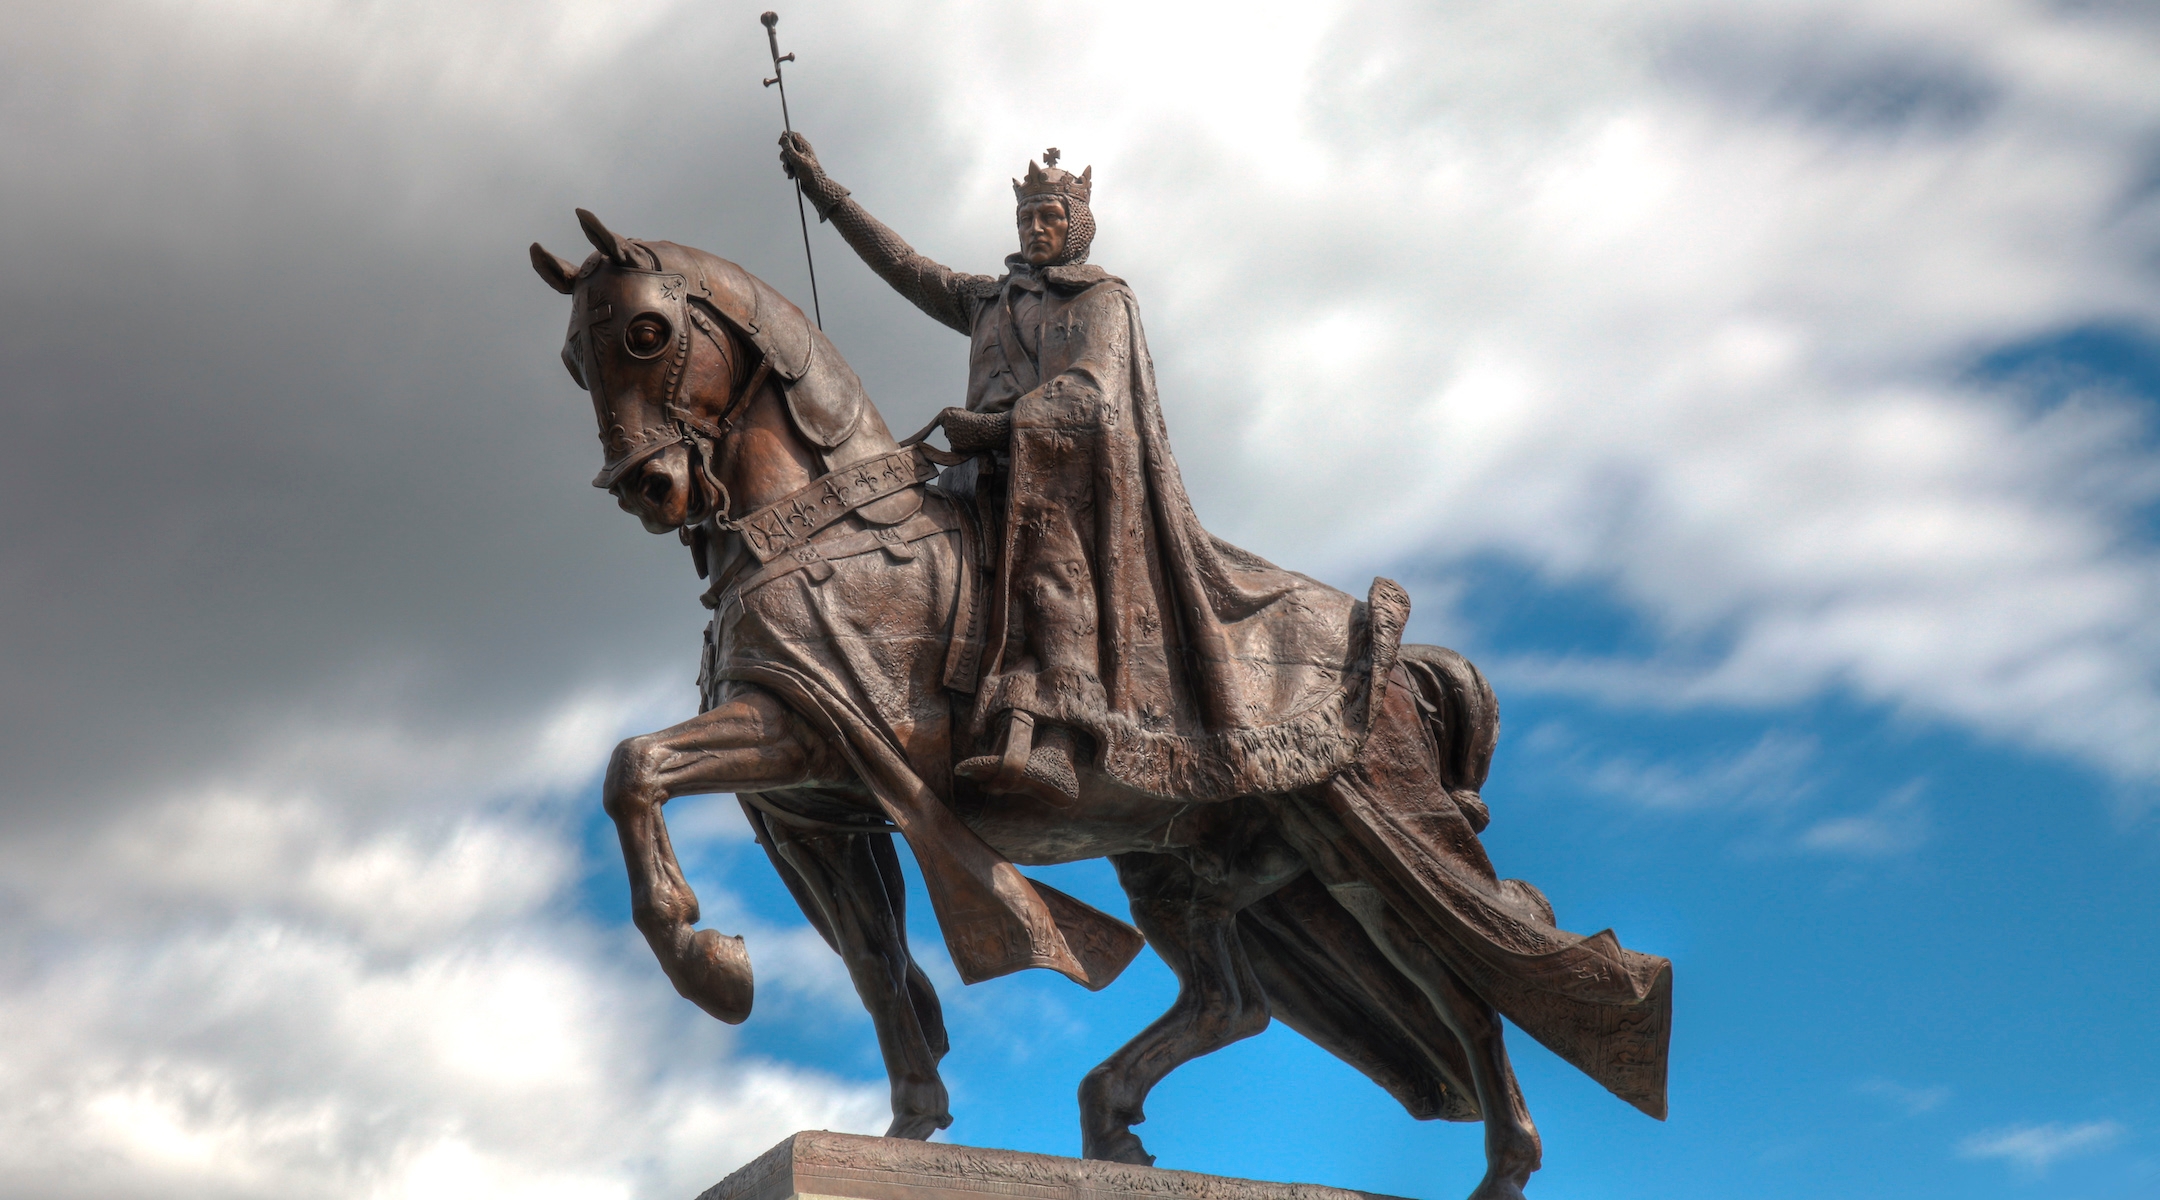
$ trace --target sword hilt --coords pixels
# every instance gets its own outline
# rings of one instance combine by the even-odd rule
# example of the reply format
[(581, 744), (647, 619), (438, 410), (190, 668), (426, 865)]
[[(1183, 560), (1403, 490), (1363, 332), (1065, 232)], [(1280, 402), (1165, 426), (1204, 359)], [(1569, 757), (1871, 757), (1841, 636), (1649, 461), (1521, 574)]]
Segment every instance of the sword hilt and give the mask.
[(767, 29), (769, 47), (775, 71), (774, 76), (763, 80), (763, 86), (769, 88), (783, 83), (781, 75), (781, 63), (795, 61), (795, 55), (791, 52), (783, 55), (778, 51), (776, 29), (779, 18), (777, 12), (767, 11), (760, 15), (761, 24)]
[[(776, 11), (766, 11), (758, 18), (767, 31), (769, 47), (775, 71), (774, 76), (762, 82), (767, 89), (779, 84), (783, 116), (783, 129), (792, 134), (792, 124), (788, 109), (785, 86), (782, 78), (781, 63), (795, 61), (795, 55), (791, 52), (782, 56), (778, 48), (776, 30), (779, 18)], [(799, 223), (802, 229), (806, 260), (813, 301), (813, 309), (819, 328), (822, 329), (822, 316), (808, 231), (803, 184), (799, 178), (796, 182)]]
[[(767, 11), (760, 15), (761, 24), (767, 29), (770, 51), (775, 67), (777, 80), (780, 62), (791, 61), (793, 57), (792, 53), (783, 58), (778, 50), (776, 29), (779, 17), (776, 11)], [(768, 80), (766, 85), (770, 86), (773, 80)]]

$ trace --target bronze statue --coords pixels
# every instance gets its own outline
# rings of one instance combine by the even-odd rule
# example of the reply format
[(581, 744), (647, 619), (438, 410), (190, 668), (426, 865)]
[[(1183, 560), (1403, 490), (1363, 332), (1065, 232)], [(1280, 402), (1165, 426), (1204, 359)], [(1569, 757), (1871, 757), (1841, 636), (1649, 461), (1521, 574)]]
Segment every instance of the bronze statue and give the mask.
[[(634, 917), (678, 991), (723, 1021), (748, 1017), (753, 977), (741, 940), (694, 928), (699, 910), (670, 849), (660, 807), (677, 796), (731, 791), (804, 914), (843, 958), (874, 1023), (893, 1089), (892, 1137), (925, 1138), (951, 1121), (937, 1065), (948, 1045), (937, 996), (907, 949), (894, 831), (913, 849), (954, 964), (966, 983), (1042, 966), (1099, 990), (1147, 941), (1181, 981), (1174, 1006), (1080, 1083), (1084, 1156), (1151, 1163), (1135, 1133), (1149, 1090), (1178, 1065), (1283, 1020), (1387, 1088), (1414, 1117), (1485, 1121), (1488, 1170), (1473, 1200), (1519, 1196), (1542, 1151), (1501, 1044), (1502, 1014), (1629, 1103), (1663, 1118), (1671, 983), (1667, 960), (1561, 931), (1537, 888), (1497, 876), (1477, 839), (1489, 816), (1480, 794), (1499, 728), (1493, 693), (1471, 663), (1439, 647), (1400, 644), (1409, 598), (1383, 578), (1363, 602), (1209, 536), (1194, 516), (1168, 443), (1136, 301), (1124, 282), (1087, 263), (1092, 173), (1059, 170), (1054, 150), (1015, 183), (1021, 249), (1000, 278), (955, 273), (916, 254), (825, 175), (806, 140), (788, 134), (781, 158), (814, 206), (879, 274), (928, 314), (974, 339), (966, 401), (938, 417), (952, 450), (896, 440), (835, 347), (792, 303), (730, 261), (672, 243), (622, 238), (579, 210), (595, 252), (577, 266), (532, 246), (535, 270), (573, 303), (563, 362), (594, 401), (605, 461), (595, 481), (654, 533), (680, 533), (709, 588), (700, 716), (618, 746), (603, 786), (631, 880)], [(1139, 931), (1020, 873), (1017, 866), (1110, 857)]]

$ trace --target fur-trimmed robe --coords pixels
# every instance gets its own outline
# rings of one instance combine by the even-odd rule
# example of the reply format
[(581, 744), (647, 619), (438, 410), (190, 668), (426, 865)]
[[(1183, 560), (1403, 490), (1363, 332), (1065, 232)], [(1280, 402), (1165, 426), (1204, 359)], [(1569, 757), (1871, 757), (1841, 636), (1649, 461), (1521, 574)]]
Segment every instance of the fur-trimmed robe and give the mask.
[(1003, 491), (1002, 542), (986, 660), (972, 724), (985, 736), (996, 733), (999, 713), (1017, 709), (1082, 730), (1095, 741), (1097, 765), (1125, 786), (1166, 798), (1209, 800), (1293, 790), (1325, 780), (1357, 758), (1371, 690), (1393, 667), (1409, 601), (1392, 581), (1377, 580), (1366, 603), (1211, 537), (1194, 515), (1169, 444), (1136, 300), (1124, 282), (1093, 266), (1030, 268), (1017, 261), (996, 292), (977, 301), (969, 402), (979, 411), (1010, 410), (1013, 427)]

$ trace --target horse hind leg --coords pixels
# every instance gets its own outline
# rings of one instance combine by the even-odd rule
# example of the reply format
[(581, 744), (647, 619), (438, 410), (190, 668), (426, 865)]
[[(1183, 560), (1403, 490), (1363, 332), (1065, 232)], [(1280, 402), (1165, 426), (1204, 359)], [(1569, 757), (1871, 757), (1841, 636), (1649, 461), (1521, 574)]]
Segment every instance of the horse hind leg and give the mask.
[(1145, 1121), (1144, 1102), (1150, 1090), (1178, 1066), (1266, 1029), (1272, 1017), (1268, 1002), (1235, 931), (1236, 905), (1226, 890), (1207, 884), (1173, 857), (1151, 854), (1114, 855), (1111, 859), (1130, 898), (1136, 924), (1179, 981), (1179, 994), (1170, 1009), (1085, 1077), (1079, 1089), (1083, 1158), (1148, 1165), (1154, 1161), (1130, 1127)]
[(937, 1068), (949, 1044), (935, 992), (909, 950), (905, 932), (904, 891), (890, 833), (840, 834), (804, 833), (758, 814), (752, 818), (763, 844), (804, 913), (843, 960), (860, 999), (871, 1016), (890, 1084), (893, 1118), (885, 1136), (921, 1140), (952, 1124), (948, 1093)]
[(1361, 923), (1389, 960), (1423, 992), (1465, 1051), (1483, 1119), (1488, 1170), (1468, 1200), (1524, 1200), (1523, 1188), (1541, 1164), (1542, 1146), (1507, 1057), (1499, 1014), (1465, 985), (1370, 885), (1348, 884), (1328, 889)]

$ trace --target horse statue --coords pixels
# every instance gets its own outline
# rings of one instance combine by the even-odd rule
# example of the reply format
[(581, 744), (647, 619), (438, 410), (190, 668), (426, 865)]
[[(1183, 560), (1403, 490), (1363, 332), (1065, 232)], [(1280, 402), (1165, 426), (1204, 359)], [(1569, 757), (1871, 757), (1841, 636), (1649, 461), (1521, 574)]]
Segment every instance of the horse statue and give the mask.
[[(1325, 672), (1342, 764), (1298, 788), (1266, 793), (1157, 794), (1120, 781), (1081, 757), (1078, 801), (993, 793), (954, 774), (955, 763), (996, 743), (972, 722), (970, 696), (998, 605), (998, 508), (973, 492), (961, 454), (897, 441), (832, 343), (793, 303), (734, 263), (686, 246), (621, 237), (579, 209), (593, 252), (578, 266), (532, 245), (535, 271), (573, 305), (562, 361), (593, 402), (606, 462), (595, 482), (654, 534), (678, 533), (709, 588), (699, 716), (617, 746), (602, 787), (629, 873), (633, 918), (678, 992), (725, 1023), (748, 1018), (754, 981), (742, 939), (695, 927), (700, 911), (670, 846), (661, 807), (676, 796), (731, 792), (804, 916), (841, 957), (872, 1020), (891, 1085), (891, 1137), (923, 1139), (952, 1122), (938, 1065), (949, 1044), (937, 994), (909, 951), (895, 832), (907, 839), (963, 982), (1043, 966), (1094, 990), (1107, 986), (1146, 943), (1178, 978), (1176, 1002), (1078, 1085), (1084, 1157), (1151, 1165), (1135, 1133), (1149, 1091), (1179, 1065), (1283, 1021), (1384, 1087), (1415, 1118), (1484, 1122), (1487, 1169), (1472, 1200), (1518, 1199), (1542, 1151), (1502, 1042), (1502, 1015), (1647, 1115), (1664, 1118), (1671, 975), (1667, 960), (1623, 949), (1610, 929), (1589, 938), (1561, 931), (1537, 888), (1497, 876), (1477, 837), (1489, 818), (1480, 794), (1498, 733), (1497, 705), (1483, 676), (1451, 650), (1399, 643), (1409, 598), (1385, 579), (1361, 602), (1299, 576), (1323, 616), (1345, 628)], [(1110, 858), (1137, 929), (1024, 875), (1019, 867)], [(1251, 734), (1253, 755), (1287, 753), (1262, 730)], [(1218, 542), (1238, 562), (1279, 569)]]

